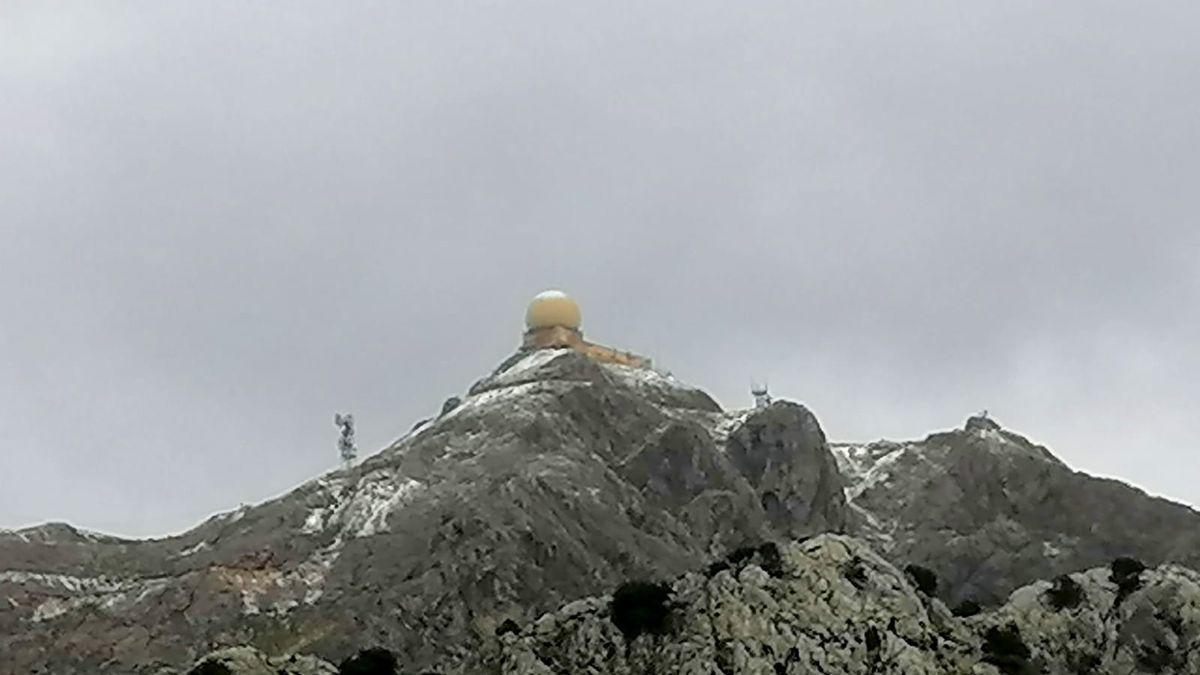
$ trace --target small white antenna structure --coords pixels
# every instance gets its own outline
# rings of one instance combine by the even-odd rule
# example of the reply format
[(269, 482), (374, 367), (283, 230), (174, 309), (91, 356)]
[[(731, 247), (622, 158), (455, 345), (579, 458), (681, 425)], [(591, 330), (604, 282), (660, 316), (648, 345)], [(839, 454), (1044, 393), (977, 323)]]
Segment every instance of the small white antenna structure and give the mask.
[(767, 382), (759, 383), (751, 382), (751, 393), (754, 398), (755, 408), (764, 408), (769, 406), (772, 402), (772, 398), (769, 392), (769, 388)]
[(334, 419), (334, 425), (342, 431), (338, 441), (338, 449), (343, 464), (343, 468), (348, 469), (352, 467), (357, 457), (358, 450), (356, 445), (355, 436), (354, 418), (352, 414), (344, 414), (336, 413)]

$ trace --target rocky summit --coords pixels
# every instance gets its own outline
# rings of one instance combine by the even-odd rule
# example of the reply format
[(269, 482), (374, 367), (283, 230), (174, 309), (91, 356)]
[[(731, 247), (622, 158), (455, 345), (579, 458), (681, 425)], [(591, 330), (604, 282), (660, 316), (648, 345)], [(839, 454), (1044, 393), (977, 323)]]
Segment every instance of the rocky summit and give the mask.
[(930, 435), (922, 441), (899, 443), (883, 441), (866, 445), (835, 444), (832, 448), (844, 478), (854, 524), (850, 529), (867, 540), (889, 559), (916, 563), (933, 569), (943, 581), (941, 596), (947, 601), (998, 604), (1017, 588), (1038, 580), (1107, 564), (1117, 557), (1134, 557), (1154, 565), (1171, 562), (1200, 569), (1200, 519), (1194, 509), (1151, 496), (1116, 480), (1096, 478), (1073, 470), (1044, 448), (984, 417), (972, 417), (962, 429)]
[(570, 348), (520, 351), (402, 439), (355, 467), (331, 472), (275, 500), (220, 515), (175, 538), (130, 541), (56, 525), (0, 533), (0, 673), (328, 673), (369, 646), (389, 649), (404, 673), (726, 673), (1197, 672), (1197, 575), (1186, 568), (1200, 563), (1200, 515), (1122, 484), (1076, 473), (1045, 450), (983, 418), (917, 442), (830, 446), (815, 416), (802, 405), (783, 401), (752, 410), (725, 411), (706, 393), (649, 368), (600, 362)]

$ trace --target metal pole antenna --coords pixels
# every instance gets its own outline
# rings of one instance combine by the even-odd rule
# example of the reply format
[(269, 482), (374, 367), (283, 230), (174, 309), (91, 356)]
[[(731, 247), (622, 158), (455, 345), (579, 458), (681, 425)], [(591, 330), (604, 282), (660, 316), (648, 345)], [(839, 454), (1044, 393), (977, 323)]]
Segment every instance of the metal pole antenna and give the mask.
[(340, 428), (341, 434), (338, 440), (338, 447), (344, 470), (352, 467), (357, 456), (358, 449), (356, 445), (355, 436), (354, 418), (352, 414), (344, 414), (336, 413), (334, 419), (334, 425)]

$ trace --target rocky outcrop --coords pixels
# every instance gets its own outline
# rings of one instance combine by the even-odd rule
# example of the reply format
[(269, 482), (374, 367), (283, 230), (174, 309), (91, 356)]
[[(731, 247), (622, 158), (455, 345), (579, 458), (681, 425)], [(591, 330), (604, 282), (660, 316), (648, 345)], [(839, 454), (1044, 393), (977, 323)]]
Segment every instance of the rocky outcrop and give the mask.
[[(183, 673), (205, 654), (232, 644), (251, 648), (219, 657), (242, 668), (326, 667), (366, 646), (387, 645), (408, 672), (475, 673), (488, 666), (511, 673), (541, 672), (960, 673), (1109, 671), (1086, 668), (1160, 668), (1160, 672), (1185, 672), (1195, 664), (1195, 575), (1179, 566), (1200, 564), (1200, 520), (1195, 512), (1118, 483), (1077, 474), (1044, 449), (984, 418), (917, 442), (830, 447), (813, 413), (791, 402), (726, 413), (706, 393), (653, 370), (598, 363), (574, 350), (521, 351), (396, 443), (352, 469), (331, 472), (277, 499), (216, 516), (181, 536), (131, 542), (55, 524), (0, 535), (0, 673)], [(623, 604), (670, 596), (674, 605), (613, 620), (605, 593), (635, 580), (676, 579), (670, 593), (654, 583), (624, 587)], [(1138, 557), (1157, 569), (1083, 572), (1121, 556)], [(986, 606), (977, 617), (956, 618), (947, 608), (971, 598)], [(326, 661), (279, 660), (283, 654), (311, 654)]]
[(821, 532), (843, 530), (846, 523), (846, 506), (841, 476), (835, 464), (827, 461), (828, 449), (825, 437), (814, 415), (801, 405), (788, 402), (776, 402), (768, 407), (749, 414), (729, 435), (726, 445), (728, 459), (755, 488), (766, 516), (775, 530), (791, 537), (802, 537)]
[(999, 634), (1019, 635), (1029, 654), (1022, 659), (1012, 659), (1009, 671), (1015, 671), (1023, 662), (1025, 671), (1067, 675), (1086, 673), (1200, 673), (1200, 573), (1170, 564), (1122, 578), (1118, 565), (1116, 574), (1112, 567), (1098, 568), (1027, 586), (1015, 592), (1003, 607), (973, 622), (973, 628), (986, 640)]
[(505, 675), (682, 673), (692, 675), (731, 673), (764, 675), (862, 674), (929, 675), (996, 674), (1099, 675), (1200, 672), (1200, 573), (1170, 565), (1124, 577), (1105, 567), (1021, 588), (999, 609), (967, 618), (954, 617), (941, 602), (920, 592), (911, 579), (858, 540), (837, 535), (822, 535), (806, 542), (778, 546), (773, 557), (749, 557), (706, 574), (688, 574), (676, 580), (665, 603), (667, 614), (661, 629), (630, 635), (619, 628), (616, 606), (608, 596), (579, 600), (515, 632), (500, 637), (501, 647), (490, 668)]
[(765, 675), (812, 673), (891, 673), (902, 674), (968, 672), (975, 648), (971, 632), (956, 622), (942, 604), (921, 596), (901, 572), (854, 538), (825, 534), (806, 542), (776, 545), (777, 564), (766, 564), (748, 557), (709, 574), (691, 573), (673, 582), (668, 625), (658, 634), (648, 632), (628, 638), (614, 625), (609, 597), (580, 600), (537, 620), (518, 634), (504, 636), (497, 667), (505, 675), (547, 675), (564, 673), (627, 674), (654, 672), (687, 674), (734, 673)]
[(567, 349), (520, 353), (432, 420), (352, 470), (332, 472), (278, 499), (218, 516), (183, 536), (155, 541), (83, 540), (50, 544), (27, 534), (0, 539), (0, 673), (24, 673), (42, 668), (54, 673), (159, 672), (164, 668), (182, 668), (216, 646), (246, 643), (268, 654), (303, 652), (337, 662), (364, 645), (389, 645), (413, 671), (459, 672), (507, 619), (523, 623), (572, 600), (605, 592), (626, 578), (671, 578), (748, 543), (845, 528), (847, 511), (836, 463), (811, 412), (786, 402), (761, 411), (726, 413), (705, 393), (654, 371), (598, 363)]
[(1171, 562), (1190, 567), (1200, 567), (1200, 515), (1188, 507), (1157, 498), (1115, 480), (1097, 478), (1072, 470), (1048, 451), (985, 417), (974, 417), (963, 429), (933, 434), (921, 441), (898, 443), (883, 441), (865, 445), (833, 445), (846, 484), (854, 524), (852, 529), (892, 561), (915, 562), (935, 570), (940, 577), (942, 598), (953, 605), (966, 599), (994, 605), (1023, 584), (1105, 564), (1119, 556), (1132, 556), (1153, 565)]
[(338, 669), (331, 664), (315, 657), (300, 655), (270, 657), (258, 650), (248, 646), (237, 646), (216, 651), (201, 659), (188, 671), (188, 675), (337, 675)]

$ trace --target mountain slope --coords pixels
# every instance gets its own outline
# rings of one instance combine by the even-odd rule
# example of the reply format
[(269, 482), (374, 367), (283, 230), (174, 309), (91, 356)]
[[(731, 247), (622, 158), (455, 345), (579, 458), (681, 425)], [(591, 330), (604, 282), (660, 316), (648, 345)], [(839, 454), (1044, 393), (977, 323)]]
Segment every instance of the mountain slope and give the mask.
[[(628, 579), (669, 579), (702, 569), (733, 551), (830, 532), (853, 534), (878, 551), (853, 555), (900, 567), (912, 562), (934, 569), (942, 580), (936, 594), (952, 605), (969, 598), (994, 607), (1019, 587), (1132, 555), (1149, 563), (1200, 564), (1200, 516), (1186, 507), (1153, 498), (1125, 485), (1076, 473), (1041, 448), (983, 418), (916, 442), (830, 446), (811, 411), (784, 401), (761, 409), (725, 412), (704, 392), (653, 371), (599, 363), (570, 350), (520, 351), (435, 418), (353, 469), (334, 471), (269, 502), (219, 515), (178, 537), (133, 542), (53, 524), (0, 536), (0, 673), (174, 673), (217, 647), (246, 644), (272, 655), (301, 652), (336, 662), (365, 645), (388, 645), (412, 671), (472, 672), (502, 626), (523, 625), (580, 598), (603, 595)], [(895, 594), (888, 600), (898, 622), (915, 621), (911, 655), (940, 667), (979, 647), (970, 637), (955, 638), (965, 652), (922, 647), (924, 639), (951, 640), (937, 628), (945, 613), (935, 602), (915, 606)]]
[(784, 402), (760, 411), (725, 414), (706, 394), (651, 371), (599, 364), (569, 350), (546, 350), (519, 355), (476, 385), (459, 405), (351, 471), (333, 472), (273, 501), (217, 517), (181, 537), (151, 542), (32, 542), (27, 534), (5, 538), (0, 579), (0, 672), (146, 672), (186, 664), (214, 646), (247, 643), (271, 652), (307, 651), (336, 661), (363, 644), (391, 644), (413, 665), (455, 671), (506, 618), (524, 621), (574, 598), (600, 593), (629, 576), (675, 576), (748, 541), (799, 536), (845, 527), (846, 513), (840, 477), (816, 419), (801, 406)]
[(628, 636), (618, 625), (626, 612), (609, 596), (578, 600), (515, 633), (505, 635), (493, 668), (503, 675), (557, 675), (571, 673), (626, 675), (646, 673), (788, 675), (839, 674), (883, 675), (1046, 674), (1053, 675), (1176, 673), (1200, 673), (1200, 573), (1173, 566), (1120, 575), (1101, 567), (1053, 583), (1042, 582), (1017, 590), (1003, 607), (968, 618), (954, 617), (939, 600), (928, 597), (913, 580), (855, 538), (823, 534), (806, 542), (783, 545), (706, 574), (692, 573), (675, 580), (661, 627)]
[(1157, 498), (1115, 480), (1096, 478), (1073, 470), (1039, 446), (985, 418), (974, 417), (960, 430), (933, 434), (920, 441), (897, 443), (883, 441), (866, 445), (834, 444), (833, 449), (846, 483), (856, 530), (889, 559), (918, 563), (936, 570), (943, 581), (944, 598), (952, 602), (972, 599), (986, 604), (999, 602), (1013, 589), (1034, 581), (1105, 564), (1119, 556), (1133, 556), (1154, 565), (1170, 562), (1200, 568), (1200, 514), (1185, 506)]

